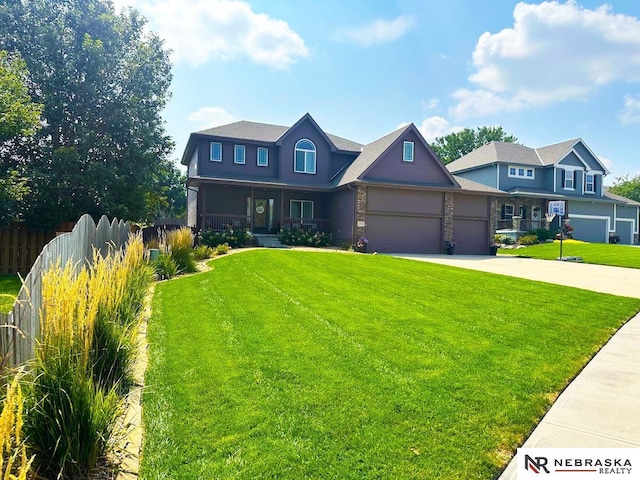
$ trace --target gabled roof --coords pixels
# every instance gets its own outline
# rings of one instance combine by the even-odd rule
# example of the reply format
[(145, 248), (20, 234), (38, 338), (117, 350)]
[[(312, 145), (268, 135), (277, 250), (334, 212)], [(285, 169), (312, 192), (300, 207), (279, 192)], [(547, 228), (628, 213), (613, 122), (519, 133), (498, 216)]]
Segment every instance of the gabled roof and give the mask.
[[(433, 152), (418, 130), (413, 123), (398, 129), (363, 147), (359, 156), (349, 165), (342, 171), (337, 173), (332, 182), (332, 186), (343, 186), (358, 180), (362, 180), (366, 175), (386, 153), (390, 149), (406, 135), (410, 130), (414, 133), (436, 160), (438, 158)], [(446, 168), (442, 168), (443, 171), (450, 180), (454, 187), (458, 187), (458, 184), (453, 176)], [(395, 183), (391, 181), (388, 183)]]
[(540, 160), (534, 149), (523, 145), (512, 143), (493, 141), (484, 145), (464, 156), (448, 164), (447, 169), (454, 173), (485, 165), (501, 162), (517, 163), (525, 165), (540, 166), (541, 164)]
[[(568, 155), (577, 143), (581, 143), (601, 165), (600, 161), (591, 151), (581, 138), (576, 138), (536, 149), (519, 144), (493, 141), (448, 164), (447, 168), (454, 173), (496, 163), (510, 163), (522, 165), (541, 166), (548, 166), (556, 164)], [(608, 173), (607, 169), (603, 166), (604, 172)]]
[(285, 137), (287, 132), (292, 130), (303, 121), (308, 118), (313, 122), (322, 134), (326, 136), (329, 143), (336, 147), (337, 150), (353, 152), (359, 152), (363, 144), (324, 132), (317, 124), (309, 114), (305, 114), (294, 126), (290, 127), (247, 121), (240, 121), (196, 132), (197, 135), (214, 136), (242, 140), (275, 143)]
[(461, 188), (467, 191), (472, 191), (481, 193), (485, 193), (494, 195), (503, 196), (507, 194), (504, 191), (482, 184), (453, 174), (453, 178), (457, 181)]

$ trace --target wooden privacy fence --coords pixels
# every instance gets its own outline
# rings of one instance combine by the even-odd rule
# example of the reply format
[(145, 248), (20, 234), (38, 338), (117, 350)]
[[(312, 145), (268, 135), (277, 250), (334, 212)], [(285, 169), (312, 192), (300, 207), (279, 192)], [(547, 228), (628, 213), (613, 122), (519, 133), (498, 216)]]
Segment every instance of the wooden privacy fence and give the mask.
[(120, 248), (125, 244), (131, 231), (130, 223), (115, 219), (110, 223), (106, 216), (101, 217), (97, 227), (90, 215), (84, 214), (70, 233), (65, 233), (54, 238), (43, 248), (26, 277), (12, 310), (7, 314), (0, 314), (0, 353), (8, 364), (19, 365), (33, 358), (35, 341), (39, 337), (40, 327), (40, 311), (42, 303), (42, 275), (59, 260), (63, 267), (70, 259), (79, 269), (84, 265), (89, 265), (92, 261), (94, 248), (99, 249), (103, 255), (107, 255), (110, 245)]

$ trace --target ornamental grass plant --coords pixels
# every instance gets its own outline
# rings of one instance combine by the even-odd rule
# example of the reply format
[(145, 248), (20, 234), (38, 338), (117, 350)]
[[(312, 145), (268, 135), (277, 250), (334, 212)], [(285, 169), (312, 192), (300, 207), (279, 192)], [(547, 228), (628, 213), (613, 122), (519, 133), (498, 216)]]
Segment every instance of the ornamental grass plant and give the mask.
[(69, 262), (62, 268), (59, 263), (42, 276), (41, 338), (36, 347), (36, 357), (31, 366), (28, 381), (25, 424), (28, 446), (35, 455), (34, 467), (39, 475), (48, 478), (86, 478), (113, 444), (117, 419), (122, 410), (122, 398), (132, 384), (132, 371), (135, 359), (137, 329), (145, 295), (152, 277), (152, 271), (143, 257), (144, 248), (140, 236), (130, 237), (127, 249), (123, 251), (111, 250), (105, 258), (95, 251), (92, 266), (79, 268)]
[(27, 450), (22, 433), (24, 400), (19, 382), (19, 378), (17, 375), (8, 386), (0, 417), (0, 474), (2, 479), (25, 480), (31, 477), (31, 465), (34, 457), (28, 458)]
[(166, 241), (172, 258), (175, 262), (178, 268), (181, 273), (192, 273), (196, 271), (196, 266), (193, 257), (193, 248), (195, 236), (190, 228), (186, 227), (183, 227), (179, 229), (167, 232), (166, 237)]

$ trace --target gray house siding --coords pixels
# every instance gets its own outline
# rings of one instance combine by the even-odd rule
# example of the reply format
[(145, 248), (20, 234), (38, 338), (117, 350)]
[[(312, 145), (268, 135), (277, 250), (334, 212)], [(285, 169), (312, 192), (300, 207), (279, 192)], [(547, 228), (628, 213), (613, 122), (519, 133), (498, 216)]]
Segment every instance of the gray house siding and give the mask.
[[(410, 131), (398, 140), (365, 176), (366, 180), (384, 179), (385, 181), (408, 182), (422, 182), (437, 185), (450, 186), (454, 185), (440, 161), (428, 150), (414, 132)], [(404, 141), (414, 142), (414, 162), (403, 161), (403, 147)]]
[[(500, 180), (499, 189), (507, 191), (517, 187), (522, 187), (540, 189), (545, 188), (545, 177), (540, 168), (534, 168), (534, 178), (532, 179), (517, 177), (510, 177), (508, 173), (509, 165), (519, 166), (516, 164), (505, 164), (500, 165)], [(526, 168), (532, 168), (530, 165), (526, 166), (522, 166)]]
[(331, 230), (334, 242), (339, 245), (345, 242), (353, 242), (353, 237), (355, 214), (355, 192), (348, 188), (336, 192), (331, 195), (329, 203), (329, 207), (331, 222)]
[[(330, 180), (331, 176), (330, 171), (331, 147), (322, 134), (308, 119), (302, 123), (294, 130), (288, 132), (280, 147), (280, 170), (279, 168), (280, 179), (285, 182), (316, 184), (327, 184)], [(307, 139), (312, 141), (316, 148), (316, 174), (304, 173), (298, 173), (294, 171), (295, 144), (302, 139)]]
[(569, 200), (568, 203), (567, 208), (569, 215), (576, 214), (596, 216), (606, 216), (613, 220), (614, 212), (614, 205), (609, 203), (593, 203), (586, 201)]
[(562, 166), (569, 166), (580, 167), (584, 168), (585, 166), (583, 162), (578, 157), (574, 152), (568, 152), (570, 153), (557, 163)]
[(616, 208), (616, 217), (619, 218), (638, 220), (638, 207), (630, 207), (618, 205)]
[(574, 149), (587, 164), (589, 169), (599, 171), (603, 171), (602, 166), (598, 162), (583, 144), (579, 142), (574, 146)]
[(473, 170), (456, 173), (458, 176), (486, 185), (490, 186), (494, 188), (499, 188), (497, 184), (497, 174), (496, 170), (499, 169), (500, 165), (491, 165)]
[[(222, 162), (211, 161), (210, 156), (211, 140), (202, 140), (198, 147), (198, 158), (199, 156), (198, 169), (199, 175), (204, 176), (226, 175), (260, 177), (269, 178), (276, 178), (278, 173), (278, 148), (262, 144), (248, 143), (245, 141), (212, 140), (222, 144)], [(268, 159), (269, 165), (266, 167), (258, 166), (256, 159), (258, 147), (268, 148)], [(235, 145), (245, 145), (245, 164), (234, 164), (234, 153)]]
[(330, 165), (329, 172), (331, 179), (335, 175), (342, 170), (356, 158), (357, 154), (343, 154), (332, 152), (330, 159)]

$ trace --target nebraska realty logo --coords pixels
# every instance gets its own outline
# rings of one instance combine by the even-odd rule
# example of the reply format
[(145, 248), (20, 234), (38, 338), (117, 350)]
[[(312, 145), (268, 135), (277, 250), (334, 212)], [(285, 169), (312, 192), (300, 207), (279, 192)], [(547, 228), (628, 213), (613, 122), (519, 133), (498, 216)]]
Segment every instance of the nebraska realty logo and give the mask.
[(625, 448), (519, 448), (517, 454), (517, 466), (518, 480), (530, 479), (534, 478), (543, 480), (568, 479), (578, 479), (583, 480), (601, 478), (613, 478), (640, 479), (640, 449)]

